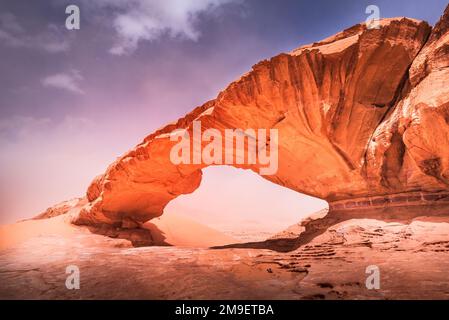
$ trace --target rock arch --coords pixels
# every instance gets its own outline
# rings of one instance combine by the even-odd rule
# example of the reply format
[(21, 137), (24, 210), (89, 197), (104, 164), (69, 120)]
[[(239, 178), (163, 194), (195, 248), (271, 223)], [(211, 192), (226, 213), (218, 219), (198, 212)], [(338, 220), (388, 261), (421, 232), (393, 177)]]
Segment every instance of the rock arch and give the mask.
[[(73, 219), (73, 223), (90, 225), (101, 224), (132, 227), (162, 214), (167, 203), (179, 195), (193, 192), (200, 185), (203, 165), (175, 165), (170, 160), (170, 151), (175, 142), (170, 140), (171, 133), (178, 128), (192, 133), (193, 121), (201, 121), (203, 129), (214, 128), (223, 133), (225, 129), (243, 129), (254, 128), (277, 129), (279, 133), (279, 161), (277, 174), (263, 177), (290, 189), (329, 201), (331, 211), (341, 211), (368, 207), (383, 210), (393, 202), (405, 206), (425, 203), (425, 196), (439, 202), (447, 212), (449, 168), (448, 136), (449, 108), (448, 31), (449, 9), (433, 30), (426, 22), (406, 18), (382, 19), (380, 29), (369, 29), (362, 23), (320, 42), (311, 44), (257, 63), (250, 72), (231, 84), (214, 99), (195, 109), (184, 117), (146, 137), (143, 142), (111, 164), (105, 173), (94, 180), (87, 190), (88, 204)], [(234, 165), (257, 172), (261, 168), (257, 165)]]

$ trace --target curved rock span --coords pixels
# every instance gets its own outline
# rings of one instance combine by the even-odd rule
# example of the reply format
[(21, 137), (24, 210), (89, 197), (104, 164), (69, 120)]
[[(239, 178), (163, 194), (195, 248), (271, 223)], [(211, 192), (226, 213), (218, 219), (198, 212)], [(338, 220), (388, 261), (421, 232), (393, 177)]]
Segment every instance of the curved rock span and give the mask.
[[(193, 135), (193, 121), (201, 121), (202, 130), (214, 129), (223, 134), (226, 129), (277, 129), (278, 166), (275, 174), (262, 176), (272, 182), (303, 193), (324, 199), (331, 203), (331, 211), (345, 209), (361, 203), (376, 208), (399, 206), (412, 210), (415, 205), (432, 207), (437, 201), (444, 212), (449, 212), (447, 197), (449, 188), (449, 7), (433, 29), (426, 22), (405, 18), (383, 19), (378, 29), (369, 29), (361, 23), (326, 39), (258, 63), (246, 74), (231, 84), (214, 99), (195, 109), (177, 122), (168, 125), (145, 138), (143, 142), (111, 164), (105, 173), (94, 180), (87, 191), (88, 204), (72, 219), (77, 224), (107, 224), (129, 228), (137, 227), (140, 223), (161, 215), (168, 202), (180, 195), (193, 192), (200, 185), (203, 168), (210, 164), (174, 164), (170, 159), (170, 153), (175, 144), (172, 133), (179, 128)], [(260, 163), (240, 163), (233, 166), (259, 172)], [(231, 148), (237, 152), (240, 147), (233, 144)], [(256, 135), (247, 139), (261, 140)], [(442, 194), (444, 199), (439, 202), (438, 194)]]

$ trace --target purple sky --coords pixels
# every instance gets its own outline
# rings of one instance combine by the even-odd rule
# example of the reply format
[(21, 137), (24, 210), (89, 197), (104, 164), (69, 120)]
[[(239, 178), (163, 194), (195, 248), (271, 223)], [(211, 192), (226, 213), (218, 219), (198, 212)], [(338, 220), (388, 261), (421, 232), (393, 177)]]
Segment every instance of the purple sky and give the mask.
[[(60, 201), (83, 195), (92, 178), (102, 172), (118, 156), (139, 142), (155, 129), (182, 116), (196, 106), (216, 96), (218, 92), (260, 60), (295, 48), (303, 44), (319, 40), (366, 19), (365, 9), (370, 3), (379, 6), (382, 17), (407, 16), (435, 23), (446, 5), (447, 1), (355, 1), (181, 0), (150, 0), (44, 1), (0, 0), (0, 224), (32, 216)], [(202, 190), (170, 206), (171, 210), (199, 211), (202, 197), (216, 197), (217, 206), (211, 214), (216, 215), (233, 210), (235, 219), (250, 211), (248, 218), (270, 216), (274, 210), (287, 224), (295, 222), (300, 211), (313, 211), (322, 204), (273, 185), (250, 173), (239, 174), (235, 169), (214, 169), (206, 171), (204, 184), (212, 186), (208, 192)], [(65, 25), (65, 6), (76, 3), (81, 9), (81, 30), (66, 30)], [(258, 194), (265, 193), (277, 194), (275, 201), (262, 201)], [(229, 187), (231, 182), (237, 187), (218, 190), (220, 185)], [(247, 195), (244, 202), (239, 196)]]

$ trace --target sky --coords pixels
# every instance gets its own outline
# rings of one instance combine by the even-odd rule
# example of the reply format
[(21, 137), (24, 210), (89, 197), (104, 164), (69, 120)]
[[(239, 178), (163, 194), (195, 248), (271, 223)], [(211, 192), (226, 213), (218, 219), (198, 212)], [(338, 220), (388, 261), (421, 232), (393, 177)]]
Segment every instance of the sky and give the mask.
[[(379, 6), (381, 17), (409, 16), (435, 24), (448, 2), (436, 0), (359, 1), (241, 0), (95, 0), (50, 0), (46, 1), (0, 0), (0, 223), (9, 223), (36, 215), (55, 203), (83, 195), (92, 178), (103, 172), (112, 161), (138, 143), (155, 129), (182, 116), (197, 106), (214, 97), (232, 81), (249, 70), (258, 61), (331, 35), (366, 19), (365, 7), (372, 4)], [(315, 211), (324, 205), (322, 201), (303, 196), (270, 183), (251, 173), (229, 168), (209, 168), (205, 170), (203, 184), (197, 192), (176, 199), (166, 210), (184, 213), (211, 223), (218, 217), (235, 223), (254, 220), (281, 221), (287, 226), (297, 221), (301, 215)], [(80, 9), (80, 30), (69, 30), (65, 27), (66, 7), (75, 3)], [(204, 212), (205, 200), (215, 203), (214, 207)]]

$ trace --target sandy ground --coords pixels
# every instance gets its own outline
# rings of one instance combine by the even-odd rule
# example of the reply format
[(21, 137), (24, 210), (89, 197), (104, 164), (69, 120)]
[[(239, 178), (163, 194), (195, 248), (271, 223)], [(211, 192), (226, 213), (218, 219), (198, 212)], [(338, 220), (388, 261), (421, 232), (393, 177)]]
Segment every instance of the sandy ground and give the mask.
[[(238, 240), (213, 229), (196, 222), (183, 216), (174, 214), (168, 214), (152, 220), (143, 226), (150, 230), (156, 242), (178, 247), (189, 246), (202, 248), (221, 245), (238, 242)], [(61, 215), (52, 218), (39, 220), (29, 220), (7, 225), (0, 226), (0, 250), (2, 250), (19, 245), (31, 239), (36, 239), (49, 236), (63, 238), (68, 238), (80, 235), (89, 235), (93, 234), (87, 228), (74, 226), (69, 223), (69, 217), (66, 215)]]
[[(357, 219), (343, 222), (331, 227), (327, 231), (310, 242), (290, 252), (282, 253), (271, 250), (242, 248), (216, 249), (170, 246), (133, 248), (127, 240), (115, 239), (93, 234), (81, 227), (74, 227), (66, 223), (64, 215), (47, 220), (29, 221), (0, 228), (0, 299), (172, 299), (415, 299), (449, 299), (449, 220), (445, 218), (419, 218), (408, 224)], [(193, 235), (202, 237), (201, 227), (184, 233), (177, 233), (176, 222), (165, 221), (166, 225), (160, 222), (158, 228), (166, 229), (166, 239), (186, 245), (195, 243), (189, 238)], [(68, 265), (77, 265), (80, 271), (80, 290), (68, 290), (65, 285), (67, 275), (65, 271)], [(368, 265), (377, 265), (380, 271), (380, 290), (368, 290), (365, 285)], [(294, 239), (279, 239), (285, 243)]]
[(188, 246), (189, 247), (197, 247), (204, 248), (232, 243), (239, 242), (236, 238), (232, 237), (194, 221), (184, 216), (171, 213), (166, 215), (165, 214), (144, 224), (144, 227), (150, 230), (156, 242), (164, 242), (170, 245), (180, 247)]

